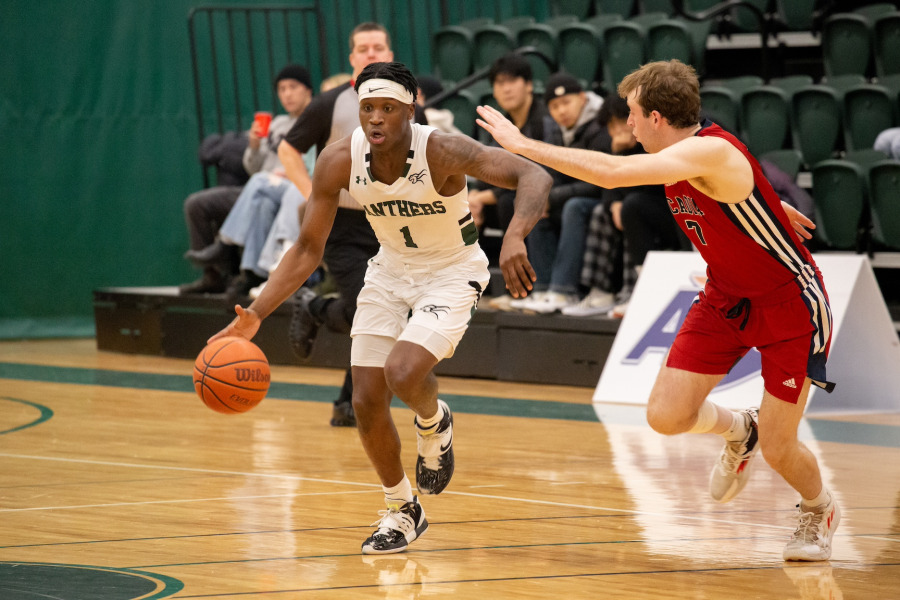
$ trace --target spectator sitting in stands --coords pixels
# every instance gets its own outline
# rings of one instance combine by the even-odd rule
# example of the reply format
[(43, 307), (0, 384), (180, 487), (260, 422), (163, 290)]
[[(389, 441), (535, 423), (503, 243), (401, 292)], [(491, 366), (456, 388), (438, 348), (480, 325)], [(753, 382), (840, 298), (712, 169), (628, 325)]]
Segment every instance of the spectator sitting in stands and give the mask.
[[(579, 283), (588, 225), (593, 210), (601, 201), (604, 189), (552, 170), (554, 180), (545, 214), (526, 239), (529, 255), (537, 277), (532, 294), (525, 298), (510, 300), (510, 307), (542, 313), (551, 313), (577, 303), (580, 295)], [(545, 118), (545, 141), (554, 145), (610, 152), (611, 140), (607, 128), (596, 119), (604, 102), (601, 97), (590, 91), (585, 91), (577, 79), (561, 71), (548, 79), (544, 96), (551, 117)]]
[[(277, 153), (277, 146), (312, 99), (312, 84), (307, 68), (297, 65), (288, 65), (281, 70), (276, 78), (276, 88), (280, 103), (289, 114), (276, 116), (271, 123), (266, 137), (261, 137), (257, 121), (251, 127), (248, 147), (244, 155), (244, 164), (247, 171), (253, 174), (243, 189), (222, 225), (216, 240), (205, 248), (187, 251), (186, 258), (205, 269), (219, 269), (229, 263), (237, 248), (241, 248), (240, 273), (228, 286), (226, 292), (230, 301), (243, 296), (267, 278), (268, 272), (257, 265), (263, 247), (284, 194), (293, 185), (286, 177)], [(312, 152), (306, 159), (312, 162)]]
[[(545, 103), (534, 97), (532, 68), (526, 58), (517, 54), (508, 54), (494, 61), (489, 73), (489, 79), (492, 86), (493, 95), (505, 116), (509, 118), (525, 136), (540, 140), (544, 140), (544, 118), (547, 114)], [(476, 226), (481, 228), (484, 222), (484, 206), (496, 205), (497, 222), (491, 224), (505, 231), (512, 217), (514, 191), (488, 186), (480, 182), (470, 182), (469, 204)], [(492, 139), (488, 145), (497, 145)]]
[(441, 83), (437, 78), (427, 75), (421, 75), (417, 77), (418, 85), (418, 93), (416, 99), (417, 104), (423, 108), (428, 125), (435, 127), (441, 131), (446, 133), (463, 134), (454, 124), (454, 117), (453, 112), (448, 109), (442, 109), (434, 107), (425, 107), (426, 102), (430, 99), (440, 94), (444, 91)]
[[(641, 266), (648, 250), (674, 250), (690, 248), (688, 242), (671, 215), (662, 185), (648, 185), (605, 190), (603, 203), (595, 207), (591, 219), (580, 282), (591, 290), (579, 303), (562, 309), (563, 314), (571, 316), (588, 316), (608, 313), (612, 316), (622, 317)], [(610, 134), (612, 153), (622, 155), (644, 153), (643, 147), (634, 138), (632, 129), (627, 123), (630, 111), (624, 98), (613, 95), (604, 103), (599, 119)]]

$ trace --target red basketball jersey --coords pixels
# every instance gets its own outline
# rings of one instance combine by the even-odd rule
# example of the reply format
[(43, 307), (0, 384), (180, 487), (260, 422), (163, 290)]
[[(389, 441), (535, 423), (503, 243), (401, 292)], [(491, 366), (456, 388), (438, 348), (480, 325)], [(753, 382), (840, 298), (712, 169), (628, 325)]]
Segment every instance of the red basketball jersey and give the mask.
[(728, 141), (744, 154), (753, 169), (754, 187), (748, 199), (735, 204), (717, 202), (684, 180), (664, 187), (672, 215), (707, 262), (709, 282), (726, 294), (738, 298), (763, 298), (794, 280), (799, 294), (817, 276), (818, 270), (808, 250), (798, 242), (778, 196), (765, 176), (759, 164), (743, 143), (717, 125), (706, 120), (697, 135), (718, 137)]

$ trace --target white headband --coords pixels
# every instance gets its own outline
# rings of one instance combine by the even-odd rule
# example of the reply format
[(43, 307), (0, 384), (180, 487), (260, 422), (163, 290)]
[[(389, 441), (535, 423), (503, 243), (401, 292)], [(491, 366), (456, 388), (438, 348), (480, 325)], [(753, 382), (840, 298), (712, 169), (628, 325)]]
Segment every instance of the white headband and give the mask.
[(383, 97), (392, 98), (406, 104), (412, 104), (414, 101), (413, 94), (402, 85), (396, 82), (384, 79), (370, 79), (360, 84), (358, 91), (360, 101), (374, 97)]

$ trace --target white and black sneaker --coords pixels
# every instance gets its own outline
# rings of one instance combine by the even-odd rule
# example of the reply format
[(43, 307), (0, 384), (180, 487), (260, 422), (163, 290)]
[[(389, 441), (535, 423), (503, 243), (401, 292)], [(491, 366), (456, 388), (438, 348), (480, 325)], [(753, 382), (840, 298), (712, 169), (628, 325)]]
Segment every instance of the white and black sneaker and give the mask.
[(740, 412), (744, 418), (747, 426), (747, 434), (743, 440), (732, 442), (726, 442), (718, 460), (711, 473), (709, 487), (711, 496), (716, 502), (726, 503), (733, 499), (745, 486), (749, 478), (749, 466), (758, 449), (758, 409), (750, 408)]
[(390, 507), (386, 510), (379, 511), (380, 519), (372, 524), (378, 526), (376, 530), (368, 539), (363, 542), (361, 550), (363, 554), (390, 554), (404, 551), (410, 543), (422, 535), (429, 528), (423, 509), (414, 495), (412, 501), (404, 504), (398, 508)]
[(438, 398), (438, 402), (444, 411), (444, 415), (433, 432), (424, 434), (416, 419), (418, 457), (416, 467), (416, 482), (418, 491), (423, 494), (440, 494), (449, 483), (454, 471), (454, 454), (452, 446), (453, 438), (453, 419), (448, 405)]

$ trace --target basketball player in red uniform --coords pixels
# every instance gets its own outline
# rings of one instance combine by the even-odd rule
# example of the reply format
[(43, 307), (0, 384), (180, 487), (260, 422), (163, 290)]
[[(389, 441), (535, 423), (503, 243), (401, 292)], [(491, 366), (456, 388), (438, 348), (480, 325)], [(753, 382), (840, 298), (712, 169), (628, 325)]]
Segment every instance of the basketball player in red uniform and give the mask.
[[(751, 460), (761, 446), (767, 462), (801, 495), (799, 525), (783, 552), (784, 560), (828, 560), (831, 555), (831, 541), (840, 519), (839, 507), (823, 482), (815, 456), (796, 438), (811, 384), (832, 390), (825, 369), (831, 334), (831, 314), (821, 274), (798, 236), (810, 237), (805, 228), (814, 226), (798, 212), (782, 204), (755, 159), (738, 139), (709, 121), (700, 122), (699, 82), (693, 68), (675, 60), (650, 63), (626, 76), (617, 88), (631, 109), (628, 123), (649, 154), (620, 156), (548, 145), (522, 136), (515, 127), (490, 107), (478, 107), (479, 124), (507, 149), (552, 168), (600, 186), (610, 188), (664, 183), (671, 213), (707, 262), (708, 281), (686, 317), (653, 387), (647, 409), (648, 424), (661, 434), (717, 433), (727, 442), (710, 478), (710, 492), (715, 501), (728, 502), (746, 485)], [(760, 408), (733, 412), (710, 402), (706, 396), (752, 346), (760, 350), (765, 391)]]

